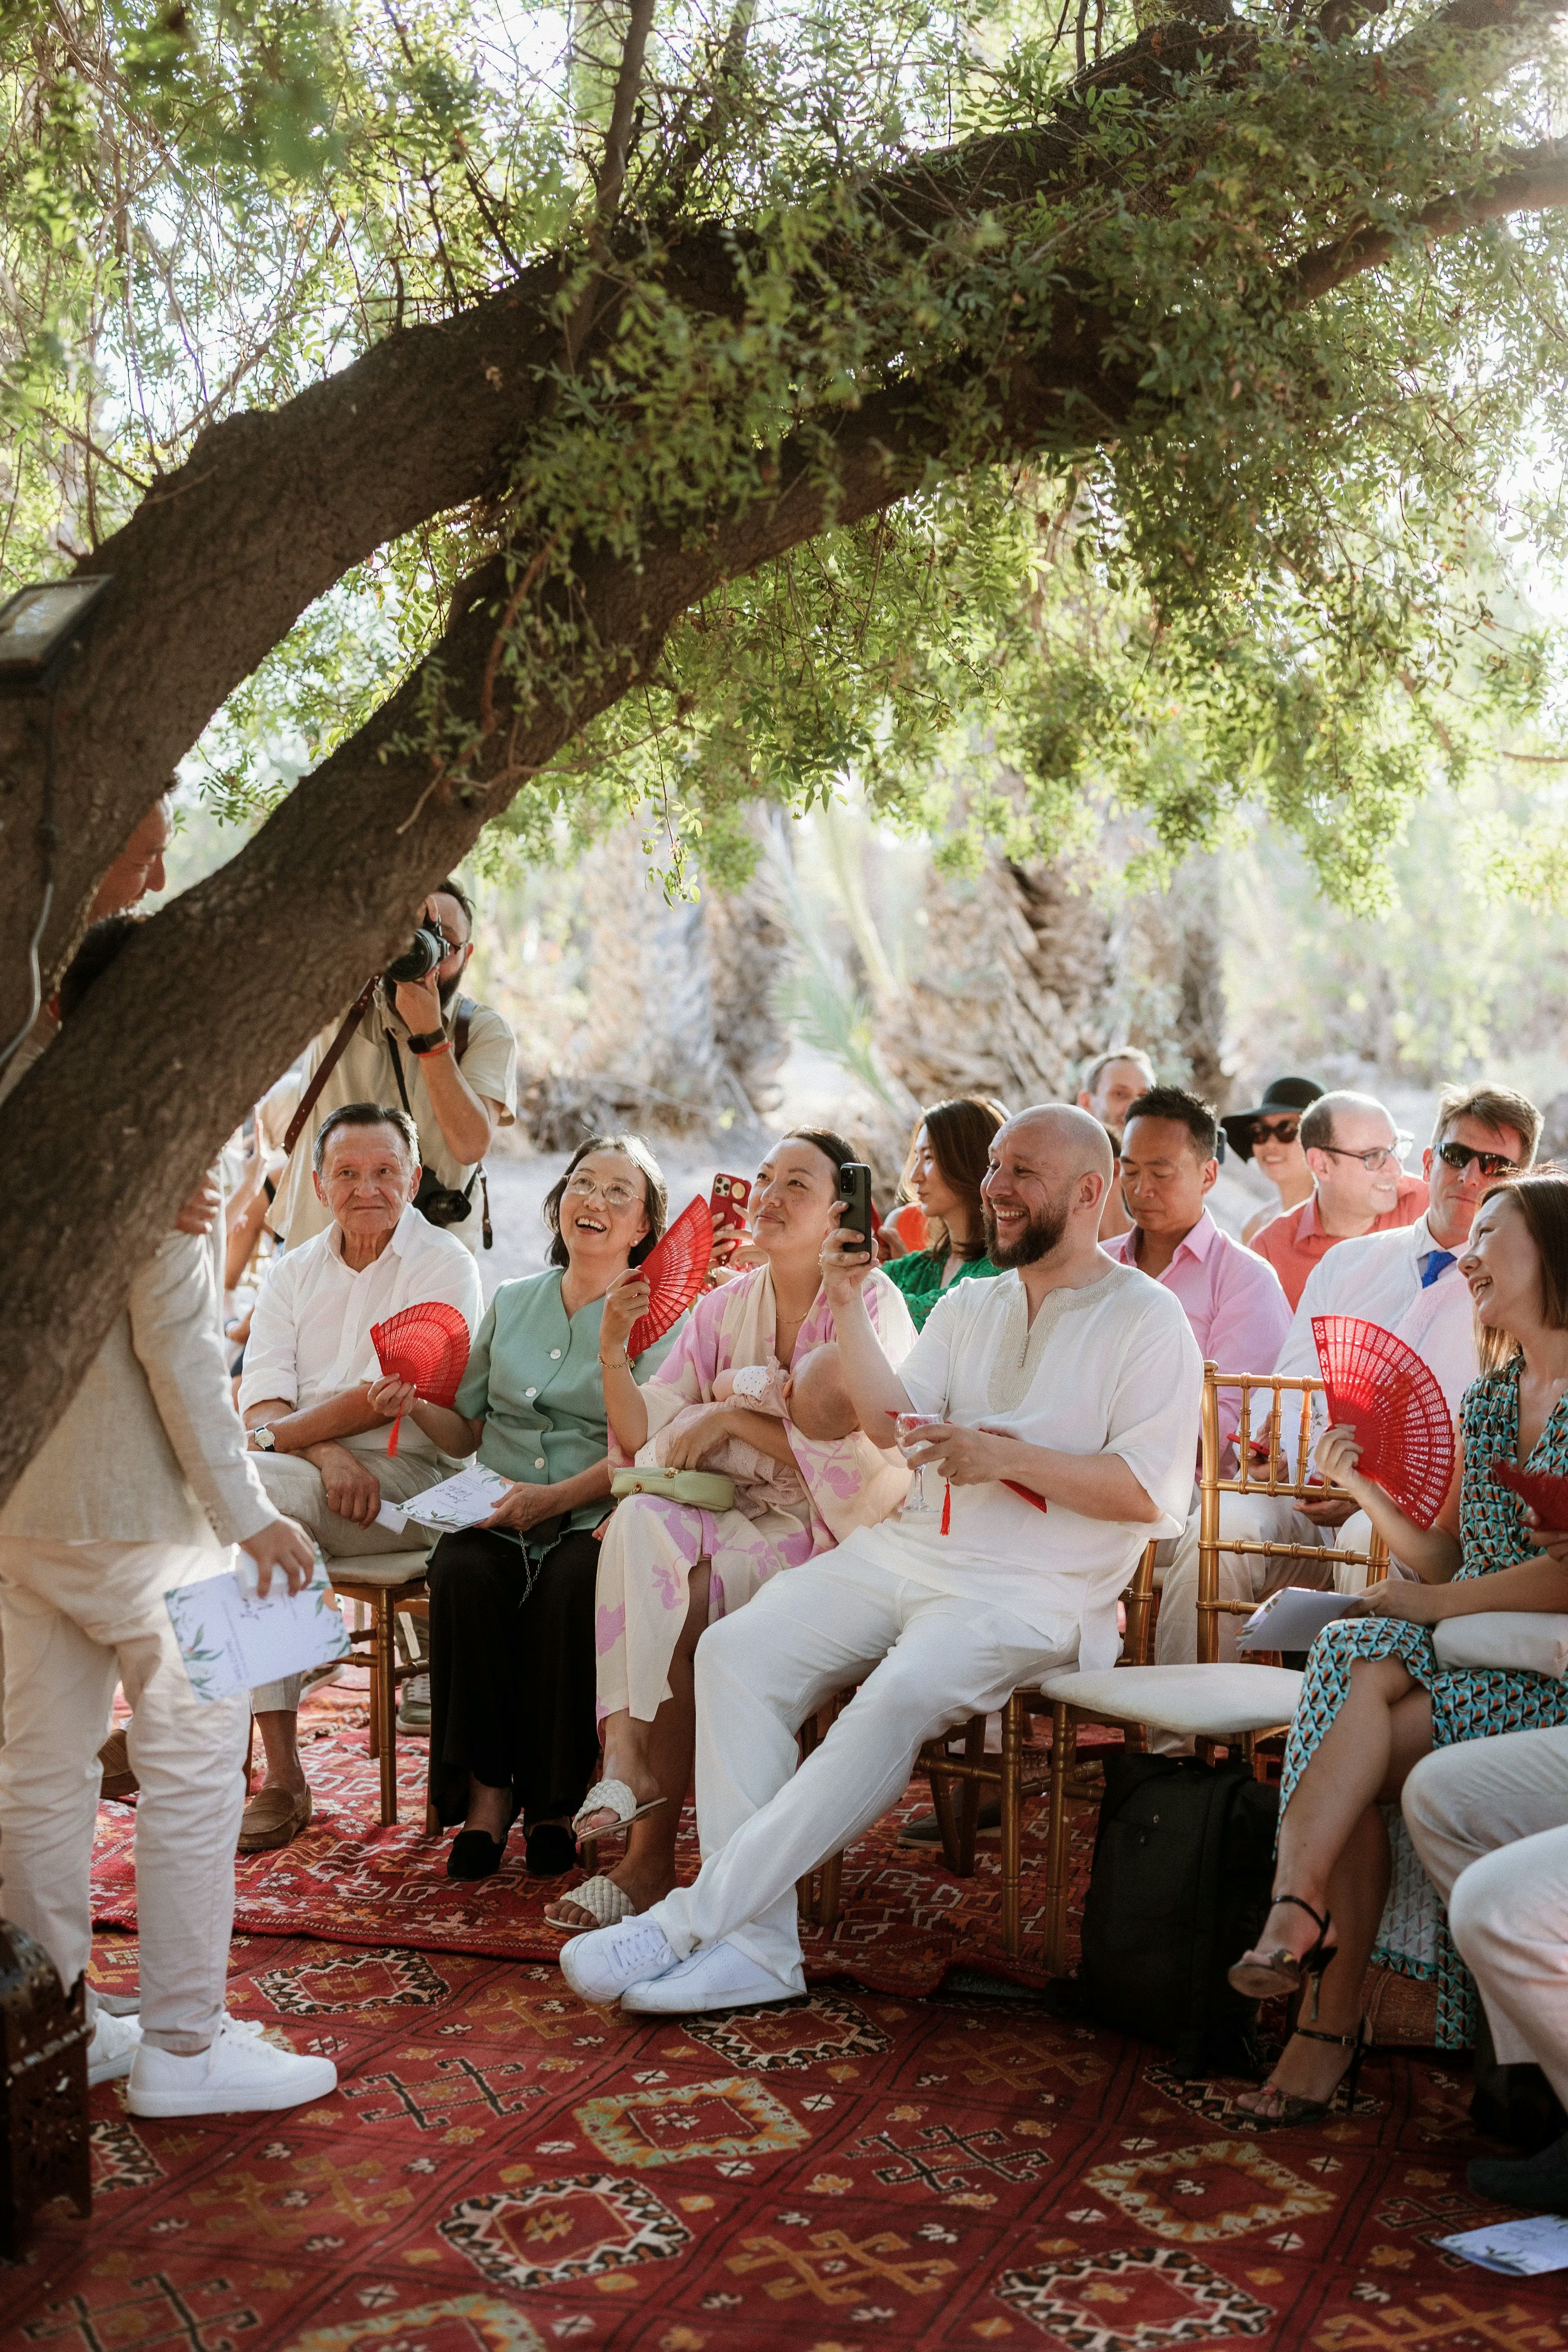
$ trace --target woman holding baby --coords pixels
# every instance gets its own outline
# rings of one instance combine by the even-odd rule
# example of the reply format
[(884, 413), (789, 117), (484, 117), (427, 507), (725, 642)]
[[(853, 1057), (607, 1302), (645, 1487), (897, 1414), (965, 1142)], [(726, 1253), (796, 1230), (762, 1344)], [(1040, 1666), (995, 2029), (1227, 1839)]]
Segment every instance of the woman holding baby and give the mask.
[[(838, 1374), (833, 1318), (820, 1286), (819, 1253), (838, 1219), (838, 1173), (855, 1157), (838, 1136), (815, 1130), (785, 1136), (762, 1166), (754, 1191), (752, 1247), (764, 1262), (701, 1298), (667, 1360), (641, 1388), (626, 1360), (626, 1340), (648, 1296), (634, 1267), (609, 1289), (599, 1328), (607, 1423), (619, 1457), (673, 1469), (722, 1469), (736, 1481), (733, 1507), (717, 1512), (646, 1494), (618, 1506), (601, 1546), (597, 1591), (598, 1709), (604, 1745), (603, 1780), (574, 1823), (583, 1836), (614, 1835), (632, 1815), (625, 1856), (607, 1875), (595, 1875), (551, 1907), (552, 1922), (574, 1932), (646, 1909), (675, 1885), (675, 1833), (693, 1768), (693, 1653), (708, 1622), (740, 1607), (773, 1575), (831, 1548), (855, 1528), (882, 1519), (900, 1502), (909, 1477), (890, 1427), (881, 1445), (860, 1431)], [(914, 1342), (913, 1324), (894, 1285), (875, 1272), (865, 1295), (890, 1360), (898, 1363)]]

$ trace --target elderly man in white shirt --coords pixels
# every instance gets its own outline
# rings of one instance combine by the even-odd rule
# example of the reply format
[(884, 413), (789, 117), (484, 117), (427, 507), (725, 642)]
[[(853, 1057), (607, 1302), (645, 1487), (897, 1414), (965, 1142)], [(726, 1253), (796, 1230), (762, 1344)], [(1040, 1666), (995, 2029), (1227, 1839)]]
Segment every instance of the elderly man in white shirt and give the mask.
[[(891, 1414), (928, 1415), (910, 1458), (948, 1485), (950, 1507), (904, 1512), (772, 1579), (745, 1608), (708, 1629), (696, 1651), (697, 1800), (704, 1864), (696, 1882), (619, 1926), (575, 1937), (563, 1948), (562, 1968), (579, 1996), (657, 2014), (711, 2011), (787, 1996), (803, 1989), (795, 1881), (870, 1824), (903, 1790), (920, 1743), (1076, 1658), (1088, 1668), (1115, 1662), (1117, 1601), (1149, 1537), (1176, 1533), (1186, 1516), (1199, 1418), (1202, 1360), (1179, 1300), (1167, 1289), (1105, 1255), (1096, 1238), (1113, 1160), (1104, 1129), (1079, 1108), (1051, 1105), (1023, 1113), (997, 1132), (983, 1192), (988, 1250), (999, 1279), (952, 1286), (897, 1374), (888, 1362), (861, 1297), (867, 1261), (836, 1234), (822, 1259), (845, 1378), (866, 1431), (889, 1431)], [(832, 1692), (861, 1685), (821, 1747), (795, 1770), (796, 1728)]]
[[(1452, 1414), (1479, 1370), (1470, 1293), (1457, 1265), (1482, 1193), (1532, 1164), (1542, 1116), (1526, 1097), (1505, 1088), (1446, 1088), (1422, 1168), (1430, 1191), (1427, 1209), (1411, 1226), (1340, 1242), (1311, 1272), (1275, 1367), (1281, 1376), (1321, 1377), (1311, 1322), (1320, 1315), (1352, 1316), (1381, 1325), (1406, 1341), (1435, 1374)], [(1347, 1496), (1299, 1507), (1287, 1498), (1223, 1496), (1221, 1534), (1321, 1549), (1322, 1560), (1219, 1553), (1220, 1598), (1260, 1601), (1281, 1584), (1332, 1586), (1336, 1580), (1335, 1545), (1364, 1550), (1371, 1529)], [(1220, 1618), (1219, 1656), (1233, 1658), (1239, 1618)], [(1314, 1401), (1313, 1438), (1326, 1426), (1321, 1399)], [(1360, 1589), (1365, 1572), (1347, 1564), (1342, 1573)], [(1163, 1664), (1174, 1654), (1163, 1644), (1156, 1651)], [(1292, 1437), (1282, 1415), (1282, 1436)]]
[[(369, 1389), (382, 1377), (372, 1328), (405, 1307), (440, 1301), (458, 1309), (473, 1335), (483, 1311), (480, 1284), (472, 1255), (449, 1234), (429, 1224), (412, 1204), (420, 1179), (419, 1141), (413, 1122), (403, 1110), (367, 1103), (341, 1106), (323, 1121), (315, 1140), (313, 1181), (331, 1221), (326, 1230), (276, 1261), (256, 1303), (238, 1400), (261, 1478), (275, 1504), (306, 1528), (328, 1559), (423, 1547), (426, 1538), (415, 1527), (395, 1533), (376, 1523), (384, 1502), (401, 1503), (447, 1475), (452, 1466), (411, 1419), (403, 1421), (396, 1455), (389, 1455), (390, 1417), (369, 1403)], [(297, 1718), (301, 1680), (291, 1676), (252, 1692), (252, 1704), (268, 1761), (265, 1784), (246, 1807), (238, 1850), (255, 1853), (288, 1843), (310, 1819), (311, 1799), (298, 1748)]]

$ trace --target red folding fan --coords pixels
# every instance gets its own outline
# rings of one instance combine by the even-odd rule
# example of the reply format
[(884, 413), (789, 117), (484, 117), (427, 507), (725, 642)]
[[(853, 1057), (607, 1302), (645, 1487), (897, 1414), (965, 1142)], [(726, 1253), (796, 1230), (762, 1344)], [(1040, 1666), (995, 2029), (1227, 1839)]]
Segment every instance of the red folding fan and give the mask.
[(697, 1298), (709, 1265), (713, 1247), (713, 1221), (708, 1202), (695, 1198), (668, 1228), (637, 1272), (651, 1286), (650, 1306), (633, 1326), (627, 1340), (627, 1357), (634, 1360), (663, 1336)]
[(1568, 1477), (1544, 1472), (1522, 1470), (1502, 1459), (1492, 1462), (1489, 1474), (1494, 1481), (1510, 1489), (1535, 1510), (1542, 1530), (1568, 1531)]
[[(469, 1356), (470, 1336), (467, 1320), (458, 1309), (443, 1301), (428, 1301), (410, 1306), (373, 1328), (371, 1336), (384, 1375), (413, 1383), (422, 1400), (451, 1407)], [(402, 1414), (393, 1423), (387, 1448), (388, 1455), (396, 1455)]]
[(1382, 1327), (1359, 1318), (1327, 1316), (1312, 1318), (1313, 1336), (1324, 1381), (1330, 1425), (1352, 1425), (1360, 1449), (1360, 1474), (1376, 1481), (1417, 1526), (1431, 1527), (1449, 1488), (1455, 1457), (1452, 1421), (1441, 1388), (1429, 1368), (1405, 1341)]

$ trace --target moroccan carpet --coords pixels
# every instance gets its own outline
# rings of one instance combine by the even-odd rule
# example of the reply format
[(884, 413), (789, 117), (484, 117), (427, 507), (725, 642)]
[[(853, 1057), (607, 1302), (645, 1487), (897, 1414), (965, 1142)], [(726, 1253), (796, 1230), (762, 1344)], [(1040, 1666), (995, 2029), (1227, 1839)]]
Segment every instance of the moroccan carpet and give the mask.
[[(1141, 2352), (1252, 2345), (1301, 2352), (1568, 2352), (1568, 2279), (1504, 2281), (1436, 2252), (1435, 2239), (1487, 2216), (1463, 2184), (1472, 2137), (1466, 2071), (1406, 2050), (1373, 2058), (1355, 2110), (1319, 2128), (1259, 2134), (1231, 2106), (1228, 2084), (1175, 2082), (1155, 2050), (1047, 2017), (1032, 1996), (898, 1998), (840, 1982), (795, 2006), (703, 2021), (640, 2021), (581, 2007), (543, 1963), (247, 1935), (233, 1952), (232, 2008), (338, 2063), (341, 2090), (306, 2111), (163, 2124), (132, 2121), (114, 2084), (92, 2094), (98, 2204), (86, 2223), (61, 2203), (43, 2216), (26, 2263), (0, 2272), (0, 2344), (17, 2352), (552, 2352), (558, 2345), (669, 2352)], [(134, 1986), (134, 1938), (104, 1937), (95, 1971), (106, 1990)]]

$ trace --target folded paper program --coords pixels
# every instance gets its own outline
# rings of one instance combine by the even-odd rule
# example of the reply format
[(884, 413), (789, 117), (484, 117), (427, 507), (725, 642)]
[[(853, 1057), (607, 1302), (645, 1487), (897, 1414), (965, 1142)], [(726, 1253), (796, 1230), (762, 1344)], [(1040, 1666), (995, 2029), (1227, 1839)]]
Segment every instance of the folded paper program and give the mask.
[(349, 1654), (352, 1643), (323, 1569), (319, 1565), (310, 1583), (291, 1596), (280, 1571), (274, 1571), (269, 1592), (263, 1599), (237, 1574), (227, 1571), (168, 1591), (164, 1600), (191, 1685), (200, 1699), (212, 1702)]
[(1362, 1613), (1352, 1600), (1336, 1592), (1301, 1587), (1285, 1587), (1269, 1597), (1246, 1621), (1237, 1643), (1238, 1652), (1259, 1651), (1297, 1653), (1308, 1650), (1327, 1624), (1345, 1616)]

